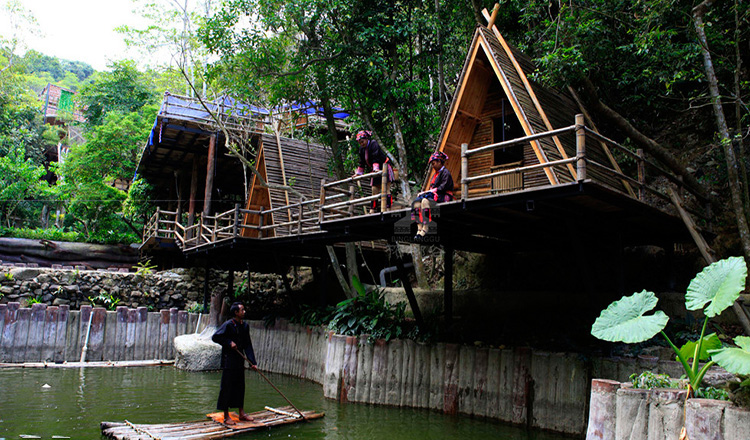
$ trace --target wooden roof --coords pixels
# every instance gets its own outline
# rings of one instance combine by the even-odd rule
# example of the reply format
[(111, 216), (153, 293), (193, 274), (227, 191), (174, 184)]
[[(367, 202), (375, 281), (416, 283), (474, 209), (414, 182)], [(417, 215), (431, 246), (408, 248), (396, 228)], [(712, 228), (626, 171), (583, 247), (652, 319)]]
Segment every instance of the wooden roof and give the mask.
[[(460, 179), (461, 143), (470, 144), (482, 119), (482, 113), (488, 94), (499, 84), (520, 123), (526, 136), (546, 132), (573, 125), (577, 113), (581, 111), (567, 93), (546, 88), (528, 78), (527, 74), (536, 70), (530, 58), (507, 43), (494, 25), (491, 29), (478, 25), (470, 46), (449, 113), (444, 121), (437, 150), (445, 152), (450, 158), (446, 166), (454, 177), (458, 190)], [(576, 153), (575, 138), (571, 136), (557, 136), (531, 142), (534, 160), (526, 164), (543, 163), (574, 157)], [(575, 181), (575, 169), (570, 163), (566, 167), (545, 168), (539, 180), (545, 184), (554, 185)], [(601, 145), (586, 152), (598, 162), (620, 169), (605, 146)], [(630, 190), (624, 184), (612, 176), (592, 170), (589, 177), (620, 191)], [(431, 169), (423, 185), (426, 190), (434, 173)]]

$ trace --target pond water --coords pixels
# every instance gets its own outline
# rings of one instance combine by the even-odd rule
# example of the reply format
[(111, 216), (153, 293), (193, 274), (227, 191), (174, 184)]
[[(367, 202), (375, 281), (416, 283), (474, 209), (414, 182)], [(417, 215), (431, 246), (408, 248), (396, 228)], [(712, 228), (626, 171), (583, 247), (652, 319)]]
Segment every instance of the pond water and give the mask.
[[(0, 369), (0, 439), (18, 439), (22, 435), (32, 435), (47, 439), (57, 435), (76, 439), (101, 439), (99, 422), (129, 420), (134, 423), (162, 423), (204, 419), (207, 412), (214, 412), (220, 377), (220, 372), (186, 372), (170, 367), (141, 367), (133, 368), (45, 369)], [(269, 379), (277, 385), (298, 408), (325, 411), (326, 417), (306, 423), (300, 423), (233, 437), (237, 439), (308, 439), (353, 440), (382, 439), (396, 440), (443, 439), (558, 440), (570, 437), (541, 432), (532, 432), (491, 421), (461, 416), (447, 416), (432, 411), (357, 404), (341, 404), (324, 398), (321, 386), (305, 380), (268, 373)], [(286, 402), (256, 374), (247, 372), (246, 407), (247, 412), (263, 410), (264, 406), (286, 406)]]

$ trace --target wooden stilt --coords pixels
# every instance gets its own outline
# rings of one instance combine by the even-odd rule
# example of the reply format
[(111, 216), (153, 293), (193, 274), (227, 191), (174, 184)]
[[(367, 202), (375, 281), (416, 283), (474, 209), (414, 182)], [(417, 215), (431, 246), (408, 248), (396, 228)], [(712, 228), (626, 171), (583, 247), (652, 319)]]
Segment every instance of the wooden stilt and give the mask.
[(216, 158), (216, 136), (214, 133), (210, 138), (209, 145), (206, 176), (205, 185), (204, 201), (203, 216), (205, 217), (211, 215), (211, 210), (213, 186), (215, 174)]
[(416, 321), (420, 328), (424, 326), (423, 318), (414, 292), (402, 259), (399, 259), (397, 263), (397, 272), (403, 286)]
[[(195, 219), (196, 206), (196, 202), (198, 187), (198, 171), (199, 165), (197, 156), (194, 156), (193, 159), (191, 179), (189, 202), (188, 211), (188, 227), (193, 226)], [(191, 229), (185, 238), (189, 239), (193, 237), (193, 233)]]
[(444, 278), (444, 317), (446, 325), (451, 325), (453, 317), (453, 266), (454, 250), (452, 246), (444, 245), (444, 265), (445, 269)]

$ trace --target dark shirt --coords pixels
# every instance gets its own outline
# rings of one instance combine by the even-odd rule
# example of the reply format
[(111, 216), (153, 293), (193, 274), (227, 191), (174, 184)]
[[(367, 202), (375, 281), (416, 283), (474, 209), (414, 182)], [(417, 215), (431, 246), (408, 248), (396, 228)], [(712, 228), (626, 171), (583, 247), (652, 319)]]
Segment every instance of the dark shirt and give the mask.
[(443, 202), (445, 199), (446, 194), (454, 189), (454, 183), (451, 175), (447, 168), (444, 165), (434, 176), (432, 181), (430, 185), (430, 189), (436, 189), (437, 191), (438, 201)]
[(364, 170), (366, 170), (376, 163), (379, 165), (380, 170), (382, 170), (383, 163), (387, 160), (387, 156), (376, 141), (371, 139), (365, 147), (359, 147), (359, 166)]
[(249, 333), (249, 325), (243, 321), (241, 324), (237, 324), (234, 319), (230, 319), (222, 324), (213, 335), (212, 340), (216, 343), (222, 346), (222, 351), (221, 364), (223, 369), (244, 369), (244, 360), (238, 352), (231, 348), (230, 342), (234, 342), (239, 350), (244, 352), (246, 356), (253, 366), (257, 363), (255, 357)]

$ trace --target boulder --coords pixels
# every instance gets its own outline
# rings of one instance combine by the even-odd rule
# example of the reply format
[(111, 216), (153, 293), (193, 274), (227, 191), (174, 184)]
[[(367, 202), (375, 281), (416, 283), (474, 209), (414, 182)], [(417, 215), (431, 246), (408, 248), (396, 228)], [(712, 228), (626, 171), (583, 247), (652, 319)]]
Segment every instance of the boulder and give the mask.
[(210, 339), (216, 329), (210, 327), (199, 334), (188, 334), (179, 336), (174, 339), (175, 353), (175, 367), (189, 371), (200, 371), (221, 369), (221, 347)]
[(18, 280), (30, 280), (40, 275), (42, 271), (37, 268), (13, 268), (10, 272), (13, 277), (13, 279)]

